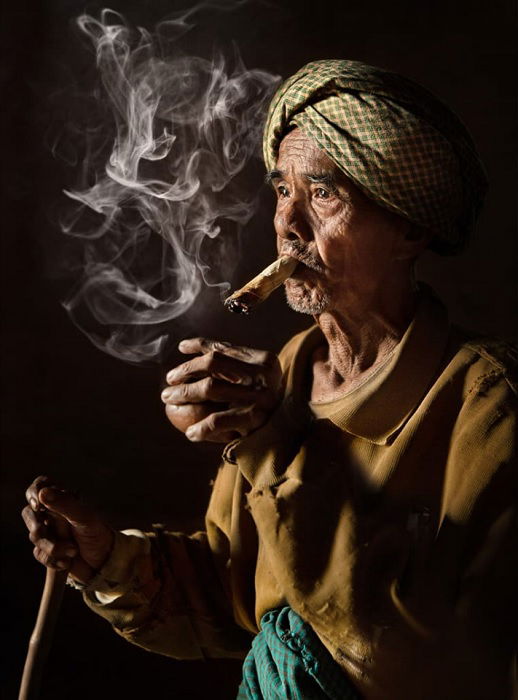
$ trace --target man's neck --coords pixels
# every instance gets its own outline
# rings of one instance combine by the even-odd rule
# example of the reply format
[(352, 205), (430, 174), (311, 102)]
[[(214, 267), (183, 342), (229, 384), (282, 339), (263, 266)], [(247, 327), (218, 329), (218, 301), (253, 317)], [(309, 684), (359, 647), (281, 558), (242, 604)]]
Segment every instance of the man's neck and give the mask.
[(377, 368), (385, 362), (398, 344), (414, 315), (417, 301), (415, 292), (409, 287), (402, 294), (391, 299), (373, 300), (355, 308), (355, 312), (331, 311), (320, 314), (314, 318), (325, 336), (326, 343), (318, 348), (313, 355), (313, 379), (311, 397), (313, 401), (329, 401), (339, 397), (361, 383)]

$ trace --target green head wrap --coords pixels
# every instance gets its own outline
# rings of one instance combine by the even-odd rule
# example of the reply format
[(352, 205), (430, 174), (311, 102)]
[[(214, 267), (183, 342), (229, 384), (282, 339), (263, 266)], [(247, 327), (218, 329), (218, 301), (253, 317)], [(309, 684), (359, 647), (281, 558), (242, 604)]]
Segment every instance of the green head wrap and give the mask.
[(274, 169), (280, 142), (291, 128), (300, 127), (364, 193), (380, 205), (433, 232), (432, 249), (443, 254), (453, 254), (462, 248), (475, 224), (487, 186), (485, 171), (469, 133), (455, 114), (424, 88), (396, 74), (358, 62), (342, 60), (323, 60), (309, 63), (282, 84), (271, 102), (265, 128), (263, 146), (265, 163), (269, 170)]

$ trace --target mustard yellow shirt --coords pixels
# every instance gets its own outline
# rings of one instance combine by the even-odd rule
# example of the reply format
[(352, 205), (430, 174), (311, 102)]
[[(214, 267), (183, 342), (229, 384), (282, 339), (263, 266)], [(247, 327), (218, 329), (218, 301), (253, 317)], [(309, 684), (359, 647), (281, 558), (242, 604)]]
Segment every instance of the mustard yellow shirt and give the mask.
[(118, 534), (112, 556), (85, 594), (86, 602), (131, 642), (177, 658), (243, 655), (265, 611), (287, 603), (309, 623), (366, 700), (448, 699), (491, 700), (511, 697), (512, 658), (516, 639), (514, 514), (516, 509), (516, 356), (503, 344), (477, 341), (449, 325), (444, 307), (431, 294), (424, 292), (415, 317), (392, 355), (364, 382), (334, 402), (316, 404), (309, 402), (312, 351), (325, 340), (316, 326), (294, 337), (281, 353), (286, 385), (284, 400), (266, 424), (251, 435), (226, 447), (206, 516), (206, 531), (189, 536), (167, 532)]

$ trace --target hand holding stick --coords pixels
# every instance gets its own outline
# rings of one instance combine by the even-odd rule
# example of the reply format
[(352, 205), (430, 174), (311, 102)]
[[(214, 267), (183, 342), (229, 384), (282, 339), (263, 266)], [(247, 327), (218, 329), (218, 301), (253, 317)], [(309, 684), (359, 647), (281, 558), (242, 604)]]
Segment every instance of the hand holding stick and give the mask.
[(47, 476), (39, 476), (28, 488), (26, 494), (28, 505), (22, 510), (22, 516), (29, 532), (29, 538), (34, 545), (34, 557), (47, 568), (46, 580), (35, 627), (31, 637), (18, 700), (34, 700), (38, 699), (41, 675), (48, 653), (68, 572), (80, 583), (87, 584), (101, 567), (109, 555), (114, 541), (113, 531), (98, 517), (94, 511), (72, 494), (56, 487)]

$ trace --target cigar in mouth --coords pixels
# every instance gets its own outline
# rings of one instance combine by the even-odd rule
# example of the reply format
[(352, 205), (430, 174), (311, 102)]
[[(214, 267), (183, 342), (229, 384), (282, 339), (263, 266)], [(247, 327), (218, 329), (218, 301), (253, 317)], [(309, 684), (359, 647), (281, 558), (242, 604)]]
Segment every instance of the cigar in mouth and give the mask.
[(298, 264), (297, 260), (289, 256), (281, 256), (250, 281), (241, 288), (235, 292), (224, 301), (225, 307), (232, 312), (248, 314), (259, 304), (266, 300), (274, 290), (282, 284), (294, 271)]

